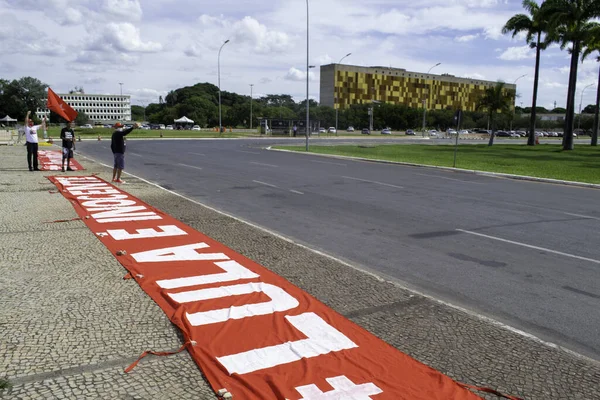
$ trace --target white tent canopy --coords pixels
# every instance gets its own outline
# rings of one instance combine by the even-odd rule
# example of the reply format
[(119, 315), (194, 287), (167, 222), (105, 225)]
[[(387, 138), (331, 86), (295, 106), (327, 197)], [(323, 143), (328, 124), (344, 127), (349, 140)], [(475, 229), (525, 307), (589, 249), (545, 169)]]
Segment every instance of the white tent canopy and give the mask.
[(179, 119), (175, 119), (174, 121), (175, 123), (192, 124), (194, 123), (194, 121), (190, 119), (185, 116), (183, 116), (183, 117)]
[(0, 122), (17, 122), (17, 119), (14, 119), (7, 115), (5, 117), (0, 119)]

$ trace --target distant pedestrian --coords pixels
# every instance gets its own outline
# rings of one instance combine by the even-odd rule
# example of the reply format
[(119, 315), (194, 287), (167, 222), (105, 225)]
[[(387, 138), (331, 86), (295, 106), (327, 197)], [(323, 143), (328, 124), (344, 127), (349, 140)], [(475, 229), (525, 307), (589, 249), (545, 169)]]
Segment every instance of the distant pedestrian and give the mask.
[(25, 120), (25, 131), (27, 151), (27, 158), (29, 171), (41, 171), (38, 167), (38, 130), (41, 128), (46, 131), (46, 118), (44, 117), (41, 125), (34, 125), (34, 121), (29, 118), (31, 111), (28, 111)]
[(298, 128), (296, 124), (294, 124), (293, 129), (293, 136), (296, 137)]
[(136, 122), (132, 127), (125, 129), (123, 123), (117, 122), (114, 126), (115, 130), (112, 135), (111, 142), (111, 149), (113, 153), (114, 161), (113, 176), (112, 181), (118, 183), (126, 183), (121, 180), (121, 174), (125, 165), (125, 153), (126, 147), (125, 140), (125, 136), (132, 132), (138, 125)]
[(73, 171), (70, 167), (70, 161), (73, 157), (73, 153), (75, 149), (75, 137), (71, 122), (67, 122), (67, 126), (61, 130), (62, 148), (62, 172), (65, 172), (65, 159), (67, 163), (67, 171)]

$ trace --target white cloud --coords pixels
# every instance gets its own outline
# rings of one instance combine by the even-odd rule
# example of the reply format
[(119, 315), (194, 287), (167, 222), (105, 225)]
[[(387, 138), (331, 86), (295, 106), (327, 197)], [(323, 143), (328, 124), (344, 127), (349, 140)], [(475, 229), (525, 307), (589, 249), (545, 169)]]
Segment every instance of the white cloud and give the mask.
[(140, 3), (138, 0), (105, 0), (103, 6), (103, 10), (108, 13), (115, 16), (119, 17), (123, 17), (128, 20), (139, 21), (142, 17), (142, 11)]
[(322, 55), (315, 58), (315, 61), (317, 65), (324, 65), (329, 64), (333, 62), (332, 58), (327, 54), (323, 55)]
[[(284, 79), (292, 81), (305, 81), (306, 79), (306, 72), (298, 69), (292, 66), (284, 77)], [(309, 80), (314, 80), (314, 74), (311, 70), (309, 73)]]
[(106, 41), (105, 43), (121, 51), (127, 52), (157, 52), (163, 49), (161, 43), (151, 42), (143, 42), (140, 37), (140, 30), (130, 23), (111, 23), (104, 27), (104, 32), (101, 39)]
[(498, 58), (504, 60), (513, 61), (517, 60), (521, 60), (535, 57), (535, 53), (527, 46), (511, 47), (507, 48)]
[(460, 42), (467, 42), (471, 41), (475, 39), (480, 35), (478, 34), (473, 34), (471, 35), (467, 35), (456, 37), (455, 36), (455, 41)]
[(478, 73), (471, 73), (469, 74), (465, 74), (461, 77), (467, 78), (470, 78), (480, 80), (486, 80), (486, 76)]

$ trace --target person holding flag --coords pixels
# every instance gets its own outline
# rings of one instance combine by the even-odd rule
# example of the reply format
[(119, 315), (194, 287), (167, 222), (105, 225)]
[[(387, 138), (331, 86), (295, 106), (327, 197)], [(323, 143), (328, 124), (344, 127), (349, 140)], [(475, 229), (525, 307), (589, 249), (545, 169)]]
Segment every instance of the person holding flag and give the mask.
[(34, 121), (29, 118), (32, 111), (28, 111), (25, 118), (25, 129), (27, 152), (27, 158), (29, 171), (41, 171), (38, 167), (38, 130), (41, 128), (46, 131), (46, 118), (44, 117), (41, 125), (34, 125)]
[(72, 122), (67, 122), (67, 126), (61, 130), (62, 148), (62, 172), (65, 172), (65, 159), (67, 162), (67, 171), (73, 171), (70, 166), (70, 161), (73, 157), (73, 152), (75, 149), (75, 135), (72, 126)]

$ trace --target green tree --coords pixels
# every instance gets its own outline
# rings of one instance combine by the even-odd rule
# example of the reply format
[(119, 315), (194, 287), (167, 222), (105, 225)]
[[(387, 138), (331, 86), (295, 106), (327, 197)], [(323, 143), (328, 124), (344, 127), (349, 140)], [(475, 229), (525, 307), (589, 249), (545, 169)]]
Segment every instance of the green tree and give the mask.
[(144, 121), (145, 111), (145, 107), (137, 105), (132, 105), (131, 108), (132, 115), (132, 119), (135, 121)]
[[(596, 102), (595, 107), (592, 105), (592, 110), (588, 110), (591, 105), (585, 108), (583, 112), (587, 112), (594, 113), (594, 120), (592, 130), (592, 135), (591, 146), (597, 146), (598, 142), (598, 131), (600, 127), (600, 115), (599, 117), (600, 109), (600, 66), (598, 80)], [(582, 55), (582, 59), (584, 59), (596, 50), (598, 53), (596, 60), (600, 63), (600, 27), (594, 27), (591, 32), (586, 43), (586, 47)]]
[(0, 109), (1, 113), (10, 115), (14, 118), (24, 118), (28, 110), (34, 113), (39, 108), (43, 108), (46, 95), (46, 91), (47, 85), (35, 78), (29, 77), (24, 77), (10, 82), (4, 80), (0, 81)]
[(506, 91), (504, 82), (497, 82), (495, 86), (486, 88), (483, 95), (478, 102), (477, 109), (486, 111), (491, 128), (492, 126), (492, 131), (488, 145), (492, 146), (494, 141), (496, 128), (496, 117), (498, 113), (503, 114), (509, 113), (511, 109), (511, 99)]
[(501, 31), (505, 34), (512, 33), (512, 38), (522, 32), (526, 32), (526, 41), (530, 47), (536, 49), (536, 53), (535, 72), (533, 88), (532, 111), (530, 116), (529, 131), (530, 133), (527, 144), (531, 146), (535, 146), (535, 135), (532, 133), (535, 132), (536, 114), (536, 107), (538, 91), (540, 62), (540, 52), (546, 48), (546, 42), (542, 40), (542, 34), (546, 34), (547, 24), (543, 14), (540, 11), (540, 7), (534, 0), (523, 0), (522, 6), (529, 12), (529, 15), (523, 14), (518, 14), (509, 19)]
[(569, 47), (571, 59), (567, 99), (567, 111), (565, 119), (565, 126), (563, 140), (563, 150), (573, 150), (573, 133), (574, 125), (576, 84), (579, 58), (584, 47), (589, 42), (593, 31), (597, 29), (598, 23), (592, 20), (600, 16), (600, 0), (547, 0), (540, 8), (541, 18), (548, 22), (548, 33), (546, 42), (554, 42), (559, 43), (562, 49)]
[(87, 124), (90, 122), (90, 118), (89, 117), (85, 112), (81, 111), (79, 111), (77, 116), (74, 122), (75, 122), (75, 124), (79, 126)]

